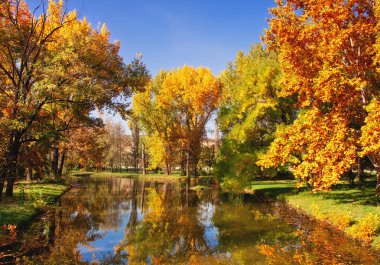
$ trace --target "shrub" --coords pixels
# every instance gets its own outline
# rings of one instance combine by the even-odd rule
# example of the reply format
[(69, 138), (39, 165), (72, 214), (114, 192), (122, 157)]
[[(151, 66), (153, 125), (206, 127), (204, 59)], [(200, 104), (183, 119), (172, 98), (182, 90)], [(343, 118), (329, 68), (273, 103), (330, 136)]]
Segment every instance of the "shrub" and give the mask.
[(319, 220), (323, 219), (323, 216), (318, 205), (314, 203), (312, 203), (310, 209), (311, 207), (311, 214), (314, 218)]
[(369, 213), (368, 215), (361, 219), (358, 223), (353, 225), (348, 231), (348, 234), (352, 237), (366, 243), (370, 243), (373, 239), (379, 226), (379, 218), (377, 214)]
[(352, 218), (352, 217), (351, 213), (345, 212), (341, 212), (343, 213), (340, 213), (331, 217), (330, 220), (331, 224), (338, 228), (340, 230), (344, 231), (350, 225)]

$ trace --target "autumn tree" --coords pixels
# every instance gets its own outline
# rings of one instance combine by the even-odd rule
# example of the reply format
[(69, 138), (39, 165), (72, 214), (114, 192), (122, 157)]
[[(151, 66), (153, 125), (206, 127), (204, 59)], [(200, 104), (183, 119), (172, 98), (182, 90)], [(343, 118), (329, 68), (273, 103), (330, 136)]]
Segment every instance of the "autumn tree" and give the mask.
[(177, 127), (179, 123), (177, 113), (174, 109), (166, 109), (158, 105), (157, 99), (163, 90), (163, 84), (167, 71), (161, 71), (147, 86), (144, 92), (138, 93), (133, 97), (133, 113), (134, 117), (141, 125), (147, 135), (146, 137), (146, 147), (149, 154), (150, 160), (149, 159), (150, 168), (153, 169), (160, 167), (165, 168), (165, 175), (171, 175), (171, 169), (178, 155), (181, 135)]
[(223, 177), (233, 178), (237, 181), (241, 183), (255, 176), (263, 175), (267, 175), (267, 172), (262, 172), (256, 164), (259, 153), (266, 149), (273, 140), (276, 127), (280, 124), (287, 124), (291, 123), (295, 116), (296, 110), (291, 107), (292, 98), (279, 98), (281, 71), (276, 52), (266, 50), (261, 44), (251, 46), (247, 54), (239, 52), (234, 62), (229, 64), (226, 69), (219, 77), (222, 84), (222, 97), (219, 104), (219, 108), (217, 120), (223, 135), (223, 141), (218, 158), (217, 169), (217, 173)]
[(168, 72), (164, 71), (160, 72), (148, 86), (144, 93), (137, 94), (134, 98), (133, 108), (148, 135), (147, 142), (148, 151), (153, 162), (158, 164), (160, 160), (165, 163), (166, 173), (170, 174), (173, 163), (181, 150), (186, 151), (186, 175), (190, 178), (190, 166), (192, 166), (192, 173), (195, 177), (197, 173), (197, 166), (200, 154), (202, 141), (205, 135), (205, 127), (216, 107), (220, 94), (220, 83), (207, 68), (201, 67), (197, 68), (186, 66)]
[(62, 146), (62, 150), (71, 150), (66, 155), (66, 152), (62, 152), (67, 158), (67, 164), (72, 168), (76, 168), (80, 165), (85, 171), (89, 167), (95, 168), (97, 169), (105, 166), (107, 162), (107, 152), (109, 152), (109, 146), (106, 140), (107, 138), (107, 132), (105, 127), (83, 127), (81, 128), (75, 129), (67, 131), (66, 138), (61, 141)]
[(107, 122), (105, 126), (105, 133), (100, 140), (105, 143), (106, 147), (104, 151), (105, 163), (104, 165), (111, 168), (111, 170), (119, 168), (120, 171), (127, 163), (129, 154), (131, 149), (133, 153), (134, 143), (134, 139), (131, 141), (130, 137), (126, 134), (125, 130), (120, 122), (118, 123)]
[[(343, 173), (352, 169), (358, 155), (368, 155), (372, 161), (377, 161), (379, 155), (360, 137), (367, 131), (375, 132), (379, 122), (372, 123), (376, 115), (376, 106), (379, 96), (379, 73), (376, 68), (374, 45), (378, 34), (377, 21), (374, 10), (375, 1), (334, 1), (330, 0), (318, 1), (278, 1), (276, 7), (270, 10), (273, 16), (270, 20), (265, 40), (269, 47), (278, 52), (281, 69), (283, 73), (280, 96), (297, 96), (297, 107), (301, 110), (297, 120), (292, 125), (279, 127), (276, 133), (276, 138), (269, 150), (258, 164), (262, 166), (275, 166), (291, 162), (295, 176), (313, 186), (315, 190), (328, 189), (339, 180)], [(380, 195), (380, 188), (376, 191)]]
[(138, 122), (135, 116), (132, 115), (129, 120), (128, 123), (128, 125), (131, 131), (132, 143), (131, 154), (131, 160), (133, 161), (133, 165), (135, 169), (136, 173), (138, 173), (139, 167), (139, 156), (140, 134), (140, 130)]
[[(145, 74), (145, 67), (138, 60), (126, 66), (118, 54), (119, 48), (119, 43), (110, 43), (110, 35), (105, 26), (99, 31), (93, 28), (85, 19), (79, 21), (75, 11), (66, 13), (62, 2), (49, 1), (48, 10), (37, 17), (30, 12), (25, 2), (21, 0), (9, 0), (0, 2), (0, 54), (1, 106), (2, 114), (0, 120), (3, 138), (6, 143), (2, 154), (3, 158), (0, 177), (0, 197), (6, 179), (7, 183), (7, 195), (13, 195), (13, 185), (16, 176), (17, 162), (20, 150), (24, 144), (53, 138), (53, 148), (57, 146), (63, 131), (75, 128), (97, 124), (97, 120), (91, 117), (90, 112), (97, 109), (107, 108), (125, 112), (125, 99), (131, 95), (133, 88), (139, 87), (145, 78), (138, 79), (139, 74)], [(53, 170), (57, 168), (52, 165)]]
[(197, 176), (197, 166), (199, 159), (201, 143), (205, 135), (205, 127), (216, 107), (220, 94), (220, 83), (214, 76), (209, 69), (202, 67), (197, 68), (186, 66), (173, 70), (166, 75), (163, 82), (163, 90), (157, 97), (157, 103), (159, 107), (166, 111), (173, 111), (177, 114), (178, 124), (178, 130), (181, 135), (182, 146), (186, 153), (186, 176), (190, 178), (190, 166), (192, 166), (192, 175)]
[(375, 28), (375, 32), (377, 32), (376, 41), (373, 45), (374, 53), (374, 60), (373, 65), (376, 69), (374, 74), (376, 79), (375, 87), (377, 84), (377, 89), (371, 95), (370, 103), (365, 108), (368, 114), (367, 115), (364, 122), (365, 123), (361, 130), (362, 134), (360, 139), (360, 143), (363, 149), (360, 155), (363, 156), (367, 155), (371, 161), (375, 168), (377, 172), (377, 179), (376, 194), (380, 196), (380, 127), (380, 83), (379, 79), (380, 71), (380, 7), (380, 1), (376, 0), (374, 8), (374, 15), (377, 22)]

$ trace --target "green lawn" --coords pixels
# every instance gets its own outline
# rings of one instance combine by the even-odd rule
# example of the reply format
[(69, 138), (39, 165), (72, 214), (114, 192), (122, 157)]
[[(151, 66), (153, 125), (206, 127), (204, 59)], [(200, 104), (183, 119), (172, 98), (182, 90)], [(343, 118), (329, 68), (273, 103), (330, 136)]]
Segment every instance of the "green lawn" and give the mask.
[(290, 194), (298, 192), (296, 188), (296, 183), (298, 183), (294, 180), (255, 180), (257, 181), (252, 181), (246, 190), (246, 191), (250, 192), (259, 192), (264, 194), (265, 196), (270, 197), (281, 197), (285, 195), (286, 194)]
[[(364, 189), (353, 188), (343, 181), (328, 192), (314, 193), (303, 188), (299, 189), (295, 189), (296, 181), (288, 180), (279, 180), (275, 181), (253, 181), (248, 190), (255, 192), (261, 192), (267, 196), (283, 199), (291, 206), (308, 214), (319, 220), (328, 222), (335, 226), (335, 222), (341, 222), (345, 218), (349, 222), (348, 227), (341, 229), (350, 234), (352, 227), (371, 214), (376, 215), (380, 219), (380, 199), (375, 196), (375, 192), (374, 183), (369, 181), (365, 184)], [(377, 229), (376, 234), (373, 238), (372, 246), (376, 248), (380, 248), (380, 228), (377, 224)]]
[(18, 227), (26, 225), (35, 217), (37, 213), (51, 206), (68, 188), (67, 186), (59, 184), (52, 184), (34, 183), (32, 184), (20, 183), (16, 185), (15, 184), (14, 197), (12, 198), (3, 197), (3, 202), (0, 202), (0, 225), (9, 224), (14, 224)]
[[(157, 173), (149, 173), (145, 175), (132, 172), (112, 172), (108, 171), (100, 172), (88, 171), (90, 172), (77, 171), (73, 171), (68, 175), (75, 177), (91, 176), (91, 178), (117, 177), (124, 178), (139, 178), (140, 180), (163, 181), (169, 181), (184, 180), (187, 178), (184, 176), (180, 176), (180, 174), (178, 173), (173, 173), (170, 175), (161, 174)], [(214, 179), (214, 177), (208, 176), (199, 176), (198, 175), (197, 180), (201, 182), (208, 181), (211, 179)]]

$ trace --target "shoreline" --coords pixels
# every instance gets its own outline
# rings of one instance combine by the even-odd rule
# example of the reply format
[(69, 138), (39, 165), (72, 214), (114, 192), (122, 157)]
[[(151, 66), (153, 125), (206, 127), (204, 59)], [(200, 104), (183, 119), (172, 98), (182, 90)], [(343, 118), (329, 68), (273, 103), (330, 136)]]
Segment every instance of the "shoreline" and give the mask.
[[(296, 180), (284, 180), (264, 180), (252, 181), (248, 187), (239, 191), (244, 193), (255, 194), (261, 199), (269, 201), (283, 201), (289, 207), (306, 215), (320, 223), (326, 224), (333, 229), (344, 234), (349, 238), (361, 242), (361, 245), (370, 247), (376, 251), (380, 251), (380, 201), (375, 197), (374, 188), (369, 180), (364, 190), (357, 187), (352, 187), (343, 182), (337, 185), (333, 190), (326, 192), (314, 193), (303, 188), (296, 189)], [(91, 177), (129, 177), (154, 181), (183, 181), (185, 177), (177, 175), (166, 176), (163, 174), (149, 174), (145, 175), (127, 172), (75, 172), (70, 175), (91, 175)], [(194, 186), (190, 188), (196, 191), (206, 189), (208, 185), (204, 183), (193, 183)], [(199, 182), (207, 181), (214, 178), (210, 176), (202, 176), (197, 178)]]
[(0, 202), (0, 227), (7, 225), (15, 225), (17, 230), (23, 229), (31, 224), (39, 216), (47, 212), (55, 207), (55, 203), (59, 200), (61, 196), (71, 189), (71, 185), (50, 183), (16, 183), (14, 195), (11, 199), (4, 197), (2, 202)]
[[(294, 181), (262, 181), (252, 183), (249, 189), (246, 189), (244, 192), (257, 195), (266, 200), (282, 202), (288, 207), (298, 213), (309, 217), (319, 223), (329, 227), (337, 232), (342, 233), (347, 237), (358, 242), (365, 247), (369, 247), (378, 253), (380, 249), (380, 210), (372, 188), (368, 188), (361, 190), (356, 187), (349, 187), (345, 184), (340, 186), (338, 189), (323, 193), (315, 193), (302, 189), (297, 189), (291, 185)], [(369, 200), (373, 197), (373, 201)]]

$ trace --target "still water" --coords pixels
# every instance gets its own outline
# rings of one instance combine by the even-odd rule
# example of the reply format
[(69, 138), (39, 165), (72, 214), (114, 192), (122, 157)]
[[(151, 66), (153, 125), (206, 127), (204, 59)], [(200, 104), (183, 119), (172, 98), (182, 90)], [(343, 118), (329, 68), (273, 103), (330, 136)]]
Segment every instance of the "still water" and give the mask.
[(53, 214), (35, 223), (21, 238), (20, 252), (25, 253), (23, 258), (19, 259), (19, 263), (28, 264), (252, 264), (378, 264), (378, 257), (367, 248), (362, 247), (340, 234), (296, 214), (279, 203), (261, 203), (246, 195), (225, 194), (215, 189), (196, 192), (188, 189), (185, 183), (175, 182), (162, 183), (123, 178), (109, 178), (101, 179), (79, 178), (74, 180), (76, 185), (61, 198), (59, 206)]

